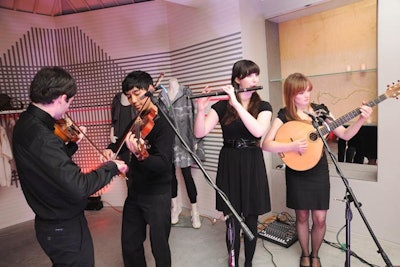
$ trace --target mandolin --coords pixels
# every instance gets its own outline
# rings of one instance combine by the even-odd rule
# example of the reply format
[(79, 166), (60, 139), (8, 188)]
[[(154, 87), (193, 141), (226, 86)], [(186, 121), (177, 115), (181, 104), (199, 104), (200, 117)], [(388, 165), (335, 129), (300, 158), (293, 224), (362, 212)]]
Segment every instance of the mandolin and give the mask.
[[(289, 121), (281, 126), (277, 132), (275, 139), (275, 141), (282, 142), (291, 142), (295, 140), (306, 138), (308, 146), (307, 150), (301, 154), (295, 151), (284, 152), (279, 154), (284, 163), (292, 169), (299, 171), (303, 171), (311, 169), (317, 164), (321, 157), (323, 150), (323, 143), (319, 136), (319, 134), (310, 122), (300, 121)], [(339, 118), (324, 125), (319, 127), (319, 129), (324, 137), (331, 131), (361, 114), (359, 107), (347, 113)], [(367, 106), (372, 107), (389, 98), (396, 98), (400, 93), (400, 82), (387, 88), (386, 92), (366, 104)]]

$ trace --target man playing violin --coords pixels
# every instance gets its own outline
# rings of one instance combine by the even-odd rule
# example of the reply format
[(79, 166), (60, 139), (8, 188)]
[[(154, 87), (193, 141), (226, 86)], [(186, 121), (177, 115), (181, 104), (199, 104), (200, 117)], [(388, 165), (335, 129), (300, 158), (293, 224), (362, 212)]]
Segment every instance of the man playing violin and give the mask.
[(123, 210), (122, 235), (122, 251), (125, 266), (145, 267), (146, 263), (143, 243), (146, 238), (146, 228), (149, 224), (151, 248), (157, 267), (171, 267), (171, 256), (169, 244), (171, 208), (171, 185), (172, 173), (171, 166), (173, 150), (172, 146), (174, 138), (174, 133), (163, 114), (158, 112), (158, 107), (144, 94), (154, 90), (153, 80), (149, 74), (143, 71), (133, 71), (127, 75), (122, 84), (122, 90), (139, 115), (132, 124), (132, 128), (120, 139), (125, 144), (118, 150), (114, 144), (110, 144), (108, 149), (103, 152), (109, 159), (117, 156), (114, 152), (118, 151), (122, 152), (128, 149), (132, 154), (130, 164), (131, 173), (128, 178), (128, 193)]
[(30, 98), (31, 102), (26, 111), (22, 113), (14, 128), (13, 135), (13, 151), (22, 188), (27, 202), (35, 214), (35, 225), (36, 237), (42, 248), (51, 260), (54, 266), (94, 266), (94, 250), (91, 236), (84, 213), (88, 197), (109, 183), (114, 175), (127, 172), (127, 165), (119, 160), (109, 160), (96, 169), (88, 173), (82, 173), (81, 168), (72, 161), (71, 156), (78, 148), (76, 142), (66, 142), (55, 134), (55, 124), (57, 120), (62, 118), (70, 106), (77, 91), (76, 82), (68, 72), (59, 67), (43, 67), (35, 76), (30, 86)]

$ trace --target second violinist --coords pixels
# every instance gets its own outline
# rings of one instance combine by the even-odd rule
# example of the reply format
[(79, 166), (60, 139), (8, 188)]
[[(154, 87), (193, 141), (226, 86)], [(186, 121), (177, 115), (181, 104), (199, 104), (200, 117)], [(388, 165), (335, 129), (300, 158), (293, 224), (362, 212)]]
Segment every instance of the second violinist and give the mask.
[[(144, 116), (153, 115), (154, 125), (143, 139), (137, 131), (130, 131), (126, 134), (125, 143), (120, 152), (127, 149), (132, 153), (129, 167), (131, 171), (128, 176), (128, 194), (124, 204), (122, 228), (122, 253), (125, 266), (146, 266), (145, 256), (143, 243), (146, 238), (146, 226), (150, 225), (150, 235), (151, 249), (157, 266), (171, 266), (171, 255), (169, 245), (169, 238), (171, 226), (171, 186), (172, 172), (171, 168), (174, 134), (165, 117), (158, 110), (157, 106), (145, 96), (146, 92), (154, 90), (153, 80), (149, 74), (143, 71), (133, 71), (127, 75), (122, 84), (122, 90), (133, 107)], [(114, 156), (112, 144), (104, 152), (109, 158)], [(144, 148), (149, 154), (145, 157), (141, 157)]]

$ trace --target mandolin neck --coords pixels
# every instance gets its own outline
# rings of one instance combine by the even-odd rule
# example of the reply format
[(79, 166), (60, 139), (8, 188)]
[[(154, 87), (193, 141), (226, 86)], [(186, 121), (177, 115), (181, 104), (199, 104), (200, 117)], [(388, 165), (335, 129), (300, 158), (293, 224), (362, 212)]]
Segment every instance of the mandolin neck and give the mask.
[[(356, 108), (335, 120), (330, 122), (320, 128), (321, 132), (324, 135), (328, 134), (331, 131), (351, 120), (361, 114), (360, 108)], [(374, 107), (375, 106), (381, 102), (387, 99), (387, 98), (386, 94), (383, 94), (376, 98), (376, 99), (372, 100), (365, 104), (366, 105), (370, 107)]]

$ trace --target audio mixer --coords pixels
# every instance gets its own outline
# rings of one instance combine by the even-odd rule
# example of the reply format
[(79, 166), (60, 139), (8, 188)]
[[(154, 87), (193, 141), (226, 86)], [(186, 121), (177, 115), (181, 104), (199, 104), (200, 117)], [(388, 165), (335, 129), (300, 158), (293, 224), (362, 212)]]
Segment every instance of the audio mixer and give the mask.
[(261, 238), (287, 248), (289, 247), (298, 240), (295, 224), (290, 224), (276, 220), (272, 222), (267, 224), (263, 230), (259, 231), (258, 236)]

